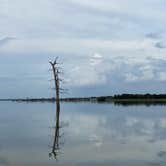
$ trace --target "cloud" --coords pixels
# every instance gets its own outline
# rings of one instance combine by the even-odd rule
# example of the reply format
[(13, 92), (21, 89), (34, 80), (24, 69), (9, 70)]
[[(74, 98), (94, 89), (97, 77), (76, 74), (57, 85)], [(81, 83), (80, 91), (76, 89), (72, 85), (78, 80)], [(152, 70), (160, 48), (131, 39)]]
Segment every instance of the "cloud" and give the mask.
[(108, 65), (110, 64), (106, 62), (106, 58), (102, 55), (98, 53), (91, 54), (93, 55), (88, 56), (86, 60), (84, 60), (84, 63), (79, 63), (79, 67), (77, 63), (77, 65), (73, 65), (72, 70), (65, 75), (68, 75), (68, 81), (69, 85), (76, 86), (87, 86), (98, 85), (102, 85), (107, 83), (107, 75), (109, 71), (110, 71), (112, 66)]
[(154, 70), (152, 65), (145, 65), (147, 66), (142, 66), (140, 69), (141, 73), (142, 71), (142, 75), (140, 79), (141, 80), (151, 80), (155, 79), (155, 75)]
[[(165, 18), (163, 14), (165, 8), (162, 1), (158, 2), (154, 2), (143, 0), (136, 2), (130, 0), (126, 0), (125, 2), (121, 0), (117, 1), (113, 0), (108, 1), (106, 0), (101, 1), (97, 0), (88, 1), (74, 0), (61, 0), (63, 1), (55, 0), (56, 1), (49, 0), (45, 1), (41, 0), (36, 0), (34, 3), (32, 0), (26, 1), (16, 0), (13, 2), (5, 2), (6, 6), (1, 6), (0, 11), (0, 17), (2, 15), (0, 31), (4, 34), (11, 36), (15, 35), (14, 36), (26, 38), (63, 38), (95, 38), (102, 39), (106, 38), (108, 39), (125, 37), (126, 38), (139, 38), (139, 36), (144, 35), (148, 31), (158, 31), (159, 28), (156, 30), (156, 26), (164, 23)], [(6, 10), (8, 12), (2, 12), (2, 10)], [(156, 25), (154, 25), (154, 20), (156, 21)], [(139, 8), (142, 10), (137, 10)]]
[(139, 77), (131, 73), (127, 73), (125, 76), (126, 81), (129, 82), (134, 82), (139, 80)]
[(162, 34), (160, 33), (155, 32), (157, 33), (153, 32), (150, 32), (152, 33), (147, 33), (146, 36), (147, 38), (154, 39), (158, 39), (162, 38)]
[(73, 86), (93, 86), (103, 84), (107, 83), (106, 82), (106, 75), (103, 75), (96, 71), (95, 68), (93, 68), (87, 65), (86, 66), (82, 65), (81, 66), (77, 66), (70, 71), (72, 72), (69, 72), (68, 79), (67, 78), (68, 82), (68, 85)]
[(165, 49), (166, 47), (166, 42), (164, 41), (160, 41), (162, 42), (158, 42), (155, 44), (155, 48), (156, 47), (160, 49)]
[(152, 59), (148, 57), (146, 57), (141, 61), (140, 62), (139, 58), (133, 59), (133, 57), (113, 57), (103, 54), (95, 53), (85, 59), (84, 63), (81, 63), (73, 68), (67, 75), (69, 76), (69, 84), (75, 86), (101, 85), (110, 84), (111, 82), (116, 84), (121, 82), (122, 84), (127, 83), (146, 82), (159, 81), (157, 82), (164, 81), (165, 81), (165, 71), (164, 73), (165, 67), (165, 60), (161, 59)]
[(11, 41), (12, 40), (16, 39), (12, 37), (3, 37), (1, 38), (0, 39), (0, 46), (4, 45)]
[(166, 72), (159, 72), (159, 80), (162, 81), (166, 81)]
[(90, 59), (90, 65), (94, 66), (99, 65), (102, 63), (103, 57), (101, 54), (95, 53)]
[[(9, 36), (0, 39), (0, 63), (8, 65), (10, 69), (9, 61), (13, 66), (12, 73), (19, 73), (20, 69), (20, 61), (30, 66), (27, 70), (31, 71), (32, 64), (35, 62), (39, 66), (33, 67), (34, 71), (43, 71), (43, 65), (51, 58), (58, 55), (63, 59), (66, 73), (67, 73), (67, 79), (73, 87), (84, 86), (89, 86), (93, 87), (98, 86), (104, 87), (108, 85), (111, 91), (114, 84), (114, 90), (126, 86), (131, 83), (135, 84), (140, 81), (149, 83), (148, 81), (159, 89), (160, 83), (165, 81), (165, 70), (163, 62), (166, 60), (165, 51), (166, 46), (165, 41), (165, 31), (164, 27), (166, 26), (165, 17), (166, 3), (161, 0), (142, 0), (138, 1), (128, 0), (90, 0), (92, 1), (84, 0), (46, 0), (27, 1), (21, 0), (16, 0), (11, 2), (3, 1), (0, 6), (0, 28), (1, 36)], [(4, 68), (1, 64), (1, 71), (0, 75), (4, 75)], [(13, 40), (12, 36), (16, 36), (18, 38)], [(146, 90), (150, 86), (146, 87), (141, 87)], [(165, 89), (165, 85), (161, 90)]]
[[(0, 52), (7, 53), (25, 53), (26, 50), (26, 53), (49, 52), (55, 53), (58, 52), (77, 54), (78, 55), (87, 53), (88, 54), (93, 51), (98, 51), (105, 52), (109, 53), (114, 51), (115, 52), (119, 53), (123, 51), (124, 55), (128, 52), (134, 52), (153, 49), (153, 44), (151, 41), (147, 40), (141, 41), (143, 40), (123, 40), (125, 41), (119, 40), (107, 40), (87, 39), (65, 39), (61, 38), (63, 39), (47, 39), (43, 40), (39, 39), (20, 39), (14, 40), (8, 43), (4, 47), (0, 49)], [(4, 39), (6, 40), (4, 41), (8, 40), (10, 39)], [(113, 55), (116, 56), (118, 55)]]

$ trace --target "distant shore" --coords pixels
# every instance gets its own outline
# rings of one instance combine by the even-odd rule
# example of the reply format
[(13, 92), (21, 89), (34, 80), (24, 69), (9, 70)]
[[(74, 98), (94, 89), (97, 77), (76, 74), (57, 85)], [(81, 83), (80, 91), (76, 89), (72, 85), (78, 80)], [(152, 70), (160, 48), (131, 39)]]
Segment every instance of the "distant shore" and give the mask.
[[(61, 98), (60, 101), (65, 102), (102, 102), (113, 103), (116, 105), (121, 105), (144, 104), (148, 105), (153, 104), (161, 104), (166, 105), (166, 94), (119, 94), (121, 95), (107, 96), (89, 97), (79, 97), (65, 98)], [(0, 99), (0, 101), (5, 101), (22, 102), (56, 102), (56, 98), (52, 97), (53, 98), (27, 98), (9, 99)]]

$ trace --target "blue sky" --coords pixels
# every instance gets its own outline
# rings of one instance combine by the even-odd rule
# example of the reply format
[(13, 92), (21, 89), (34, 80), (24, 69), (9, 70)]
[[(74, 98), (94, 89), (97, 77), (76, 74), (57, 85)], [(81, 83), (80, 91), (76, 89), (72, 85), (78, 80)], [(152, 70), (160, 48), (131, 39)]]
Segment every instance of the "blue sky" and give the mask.
[(52, 89), (52, 83), (47, 80), (51, 79), (50, 67), (48, 62), (58, 56), (65, 75), (61, 75), (65, 82), (64, 87), (69, 89), (69, 93), (63, 96), (80, 96), (111, 95), (117, 93), (165, 93), (166, 89), (166, 29), (166, 18), (165, 16), (166, 4), (165, 0), (92, 0), (27, 0), (29, 1), (21, 0), (0, 0), (0, 97), (38, 97), (42, 96), (46, 97), (55, 95)]

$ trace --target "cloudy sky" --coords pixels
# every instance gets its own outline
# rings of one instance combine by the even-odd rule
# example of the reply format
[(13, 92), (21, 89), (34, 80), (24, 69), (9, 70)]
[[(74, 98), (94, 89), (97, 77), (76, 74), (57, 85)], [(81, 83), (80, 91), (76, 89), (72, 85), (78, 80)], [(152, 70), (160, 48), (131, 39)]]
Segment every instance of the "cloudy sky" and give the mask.
[(166, 19), (165, 15), (166, 7), (166, 0), (98, 0), (34, 0), (0, 0), (0, 98), (9, 97), (43, 97), (53, 96), (52, 83), (47, 80), (51, 79), (50, 67), (48, 62), (58, 56), (64, 73), (61, 77), (65, 80), (64, 87), (69, 90), (67, 96), (80, 96), (111, 95), (117, 93), (165, 93), (166, 89), (166, 28)]

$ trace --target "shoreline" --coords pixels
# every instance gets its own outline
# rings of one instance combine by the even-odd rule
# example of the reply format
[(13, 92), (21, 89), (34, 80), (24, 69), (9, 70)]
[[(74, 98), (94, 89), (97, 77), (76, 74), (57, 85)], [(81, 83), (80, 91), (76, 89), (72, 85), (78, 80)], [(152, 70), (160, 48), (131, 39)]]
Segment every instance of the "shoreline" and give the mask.
[[(120, 94), (122, 95), (107, 96), (89, 97), (80, 97), (64, 98), (60, 98), (60, 101), (63, 102), (83, 102), (100, 103), (112, 103), (116, 105), (122, 105), (139, 104), (165, 104), (166, 106), (166, 94)], [(52, 97), (53, 98), (25, 98), (7, 99), (0, 99), (0, 101), (4, 101), (21, 102), (56, 102), (56, 98)]]

